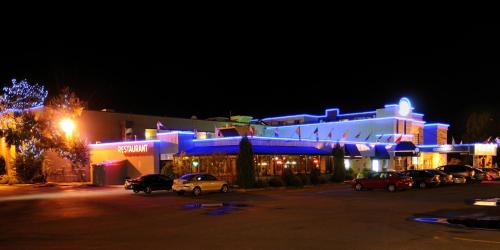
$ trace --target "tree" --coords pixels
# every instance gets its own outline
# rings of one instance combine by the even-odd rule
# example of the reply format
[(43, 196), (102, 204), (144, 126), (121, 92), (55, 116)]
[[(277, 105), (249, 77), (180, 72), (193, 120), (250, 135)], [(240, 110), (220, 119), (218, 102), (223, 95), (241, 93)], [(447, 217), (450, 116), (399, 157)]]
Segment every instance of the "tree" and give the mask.
[(244, 136), (241, 140), (239, 144), (239, 148), (240, 148), (237, 160), (237, 181), (238, 185), (245, 188), (249, 188), (254, 187), (255, 181), (254, 165), (252, 145), (247, 136)]
[(332, 152), (334, 159), (334, 172), (332, 177), (332, 181), (337, 182), (342, 182), (345, 180), (346, 172), (344, 161), (344, 151), (343, 146), (342, 148), (338, 142)]
[(43, 105), (48, 93), (43, 86), (36, 84), (32, 84), (26, 81), (28, 80), (23, 80), (18, 83), (16, 79), (12, 79), (12, 85), (3, 88), (3, 93), (0, 97), (0, 107), (7, 110), (14, 110), (21, 111)]
[(491, 112), (486, 111), (484, 112), (474, 112), (469, 115), (467, 119), (466, 126), (466, 130), (464, 136), (464, 141), (473, 143), (476, 142), (482, 142), (491, 137), (494, 139), (500, 129), (500, 124), (498, 116)]
[(74, 120), (81, 116), (86, 104), (77, 97), (68, 87), (64, 87), (57, 96), (54, 97), (47, 101), (45, 113), (45, 118), (44, 122), (48, 123), (51, 129), (45, 131), (44, 135), (46, 139), (48, 148), (57, 152), (59, 156), (70, 161), (73, 172), (78, 176), (79, 176), (81, 181), (85, 181), (83, 170), (90, 164), (90, 152), (86, 142), (77, 135), (68, 138), (59, 127), (59, 122), (64, 119), (69, 119)]
[[(4, 116), (9, 116), (9, 121), (2, 129), (2, 133), (8, 146), (14, 146), (16, 153), (16, 158), (14, 162), (15, 174), (21, 182), (32, 182), (34, 177), (43, 176), (42, 169), (42, 163), (45, 155), (46, 145), (46, 141), (43, 135), (43, 131), (46, 130), (46, 124), (42, 122), (39, 122), (37, 116), (33, 113), (28, 111), (26, 112), (15, 112)], [(37, 178), (43, 181), (44, 178)]]

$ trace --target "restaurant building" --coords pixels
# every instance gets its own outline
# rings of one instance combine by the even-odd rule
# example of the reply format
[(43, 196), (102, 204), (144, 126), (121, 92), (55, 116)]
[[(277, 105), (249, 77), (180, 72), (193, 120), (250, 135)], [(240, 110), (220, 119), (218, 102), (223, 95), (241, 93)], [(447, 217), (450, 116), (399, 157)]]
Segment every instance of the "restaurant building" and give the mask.
[[(343, 147), (345, 152), (345, 166), (356, 173), (366, 169), (377, 171), (434, 168), (452, 162), (462, 161), (477, 166), (492, 166), (497, 150), (497, 144), (469, 144), (451, 145), (447, 144), (448, 124), (425, 121), (424, 114), (416, 112), (408, 98), (401, 98), (397, 104), (388, 104), (374, 110), (352, 113), (343, 113), (337, 108), (326, 109), (321, 115), (303, 114), (270, 117), (259, 120), (246, 116), (236, 116), (228, 118), (215, 118), (204, 120), (130, 114), (105, 111), (84, 111), (82, 115), (75, 123), (80, 137), (88, 141), (91, 152), (91, 167), (86, 172), (87, 180), (97, 180), (102, 184), (122, 183), (125, 177), (137, 177), (144, 174), (159, 173), (165, 168), (171, 168), (176, 175), (192, 172), (208, 172), (234, 183), (236, 176), (236, 161), (242, 136), (247, 135), (253, 146), (256, 175), (260, 178), (266, 178), (283, 174), (284, 169), (290, 169), (295, 173), (309, 173), (312, 168), (319, 168), (322, 174), (330, 174), (333, 170), (332, 148), (337, 144)], [(50, 181), (77, 181), (68, 162), (48, 153), (47, 164), (52, 164), (55, 170), (49, 178)], [(6, 146), (4, 139), (0, 139), (0, 155), (6, 159), (13, 159), (12, 150)], [(94, 169), (99, 169), (99, 178), (92, 178)]]
[[(475, 166), (485, 161), (485, 167), (496, 153), (496, 144), (481, 144), (453, 145), (450, 150), (443, 150), (450, 147), (447, 143), (448, 124), (440, 123), (426, 123), (423, 114), (415, 112), (409, 99), (403, 98), (396, 104), (389, 104), (371, 111), (351, 113), (341, 113), (338, 108), (327, 109), (323, 115), (300, 114), (265, 118), (261, 120), (248, 119), (243, 123), (223, 123), (209, 131), (194, 131), (186, 127), (179, 127), (175, 130), (164, 131), (146, 130), (146, 140), (128, 142), (91, 144), (93, 164), (110, 159), (110, 154), (103, 149), (115, 150), (113, 158), (127, 160), (131, 169), (127, 172), (129, 177), (134, 177), (140, 174), (160, 172), (163, 167), (172, 166), (176, 174), (191, 172), (209, 172), (234, 183), (236, 172), (236, 161), (239, 150), (238, 144), (243, 136), (247, 135), (253, 146), (256, 176), (264, 178), (283, 174), (284, 169), (290, 168), (295, 173), (309, 173), (313, 167), (319, 168), (323, 174), (331, 174), (333, 167), (332, 149), (337, 143), (344, 148), (346, 157), (345, 162), (346, 168), (352, 168), (355, 173), (367, 169), (378, 171), (433, 168), (449, 163), (452, 158), (457, 160), (456, 153), (462, 155), (462, 159), (472, 159)], [(119, 151), (124, 145), (137, 146), (149, 144), (152, 151), (144, 152), (124, 153)], [(144, 164), (149, 165), (147, 172), (140, 170)]]

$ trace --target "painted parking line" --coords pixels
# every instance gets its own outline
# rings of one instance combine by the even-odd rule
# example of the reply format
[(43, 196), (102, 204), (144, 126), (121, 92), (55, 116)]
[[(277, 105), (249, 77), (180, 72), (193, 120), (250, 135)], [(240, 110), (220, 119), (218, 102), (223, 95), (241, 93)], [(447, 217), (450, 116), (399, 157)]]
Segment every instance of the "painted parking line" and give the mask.
[(473, 239), (457, 237), (453, 237), (452, 239), (465, 241), (474, 242), (484, 243), (493, 244), (500, 244), (500, 241), (496, 241), (484, 240)]

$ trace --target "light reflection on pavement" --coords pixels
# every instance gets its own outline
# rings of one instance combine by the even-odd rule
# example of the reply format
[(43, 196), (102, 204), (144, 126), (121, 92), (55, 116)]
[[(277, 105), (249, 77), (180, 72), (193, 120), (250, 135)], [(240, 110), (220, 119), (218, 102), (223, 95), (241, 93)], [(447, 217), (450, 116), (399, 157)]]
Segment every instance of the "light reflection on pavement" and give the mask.
[(11, 195), (2, 197), (0, 197), (0, 202), (17, 201), (34, 200), (53, 199), (68, 198), (91, 197), (103, 196), (116, 195), (120, 195), (131, 194), (122, 188), (112, 188), (110, 189), (106, 189), (96, 190), (92, 189), (88, 190), (77, 190), (71, 189), (52, 192), (41, 193), (29, 194)]

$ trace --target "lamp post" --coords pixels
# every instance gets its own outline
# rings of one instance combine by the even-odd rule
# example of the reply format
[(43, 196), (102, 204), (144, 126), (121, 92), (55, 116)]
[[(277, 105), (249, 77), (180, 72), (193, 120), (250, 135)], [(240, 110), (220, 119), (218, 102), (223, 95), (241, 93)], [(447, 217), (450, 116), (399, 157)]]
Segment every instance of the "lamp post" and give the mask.
[(59, 124), (60, 126), (60, 127), (65, 134), (67, 138), (71, 138), (74, 130), (76, 126), (75, 125), (74, 121), (71, 119), (68, 118), (61, 120)]

